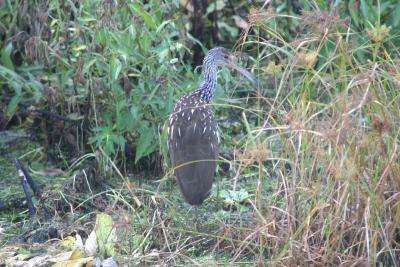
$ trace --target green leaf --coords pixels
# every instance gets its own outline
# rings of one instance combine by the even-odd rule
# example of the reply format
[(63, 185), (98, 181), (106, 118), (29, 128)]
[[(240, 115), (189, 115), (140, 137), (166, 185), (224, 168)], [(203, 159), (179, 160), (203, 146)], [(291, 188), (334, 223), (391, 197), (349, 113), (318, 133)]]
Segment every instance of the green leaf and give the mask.
[(96, 59), (94, 59), (90, 60), (91, 61), (85, 63), (83, 69), (83, 73), (88, 73), (91, 67), (96, 61)]
[(171, 21), (173, 20), (165, 20), (167, 21), (163, 21), (158, 27), (156, 31), (158, 34), (166, 25), (174, 23)]
[(159, 59), (159, 63), (163, 63), (165, 60), (165, 59), (169, 54), (169, 50), (170, 49), (166, 48), (162, 50), (158, 53)]
[(113, 222), (112, 217), (104, 213), (100, 213), (99, 215), (98, 213), (96, 220), (95, 231), (97, 238), (98, 247), (100, 256), (104, 258), (111, 257), (115, 255), (115, 251), (114, 246), (116, 239), (115, 229), (113, 226)]
[(128, 28), (129, 36), (131, 39), (131, 41), (137, 40), (136, 39), (137, 32), (134, 26), (132, 25), (131, 24)]
[(249, 199), (250, 195), (249, 194), (246, 190), (242, 189), (240, 191), (228, 190), (221, 190), (219, 193), (219, 197), (222, 198), (225, 205), (245, 204), (246, 200)]
[(7, 108), (7, 114), (10, 118), (14, 114), (22, 98), (21, 95), (16, 95), (12, 97), (10, 102), (8, 103)]
[(106, 45), (108, 37), (108, 31), (106, 29), (102, 29), (96, 33), (96, 39), (98, 43), (102, 45)]
[(145, 51), (149, 51), (151, 47), (151, 39), (150, 35), (146, 32), (144, 32), (141, 39), (141, 48)]
[[(117, 118), (116, 123), (116, 128), (119, 130), (125, 130), (129, 132), (133, 130), (133, 127), (137, 124), (138, 120), (137, 115), (137, 110), (136, 112), (136, 116), (132, 114), (132, 113), (128, 111), (129, 112), (124, 112), (120, 114)], [(131, 110), (133, 108), (132, 106)]]
[(160, 149), (162, 154), (165, 159), (169, 158), (168, 143), (168, 121), (169, 120), (165, 121), (163, 126), (160, 138)]
[(222, 10), (225, 6), (225, 2), (222, 0), (217, 0), (217, 1), (211, 4), (207, 7), (206, 14), (207, 15), (215, 11), (217, 11)]
[(350, 13), (351, 18), (353, 19), (354, 23), (358, 28), (359, 25), (359, 19), (358, 14), (359, 11), (356, 4), (355, 0), (350, 0), (348, 4), (348, 9)]
[(125, 147), (125, 145), (126, 141), (124, 137), (120, 135), (112, 135), (111, 134), (110, 139), (112, 142), (113, 143), (119, 145), (122, 151), (124, 151)]
[(238, 203), (243, 203), (249, 198), (249, 194), (246, 190), (242, 189), (240, 191), (236, 192), (236, 196), (235, 201), (240, 202)]
[(112, 78), (113, 80), (117, 80), (120, 72), (122, 68), (122, 65), (118, 58), (113, 58), (111, 62), (111, 72)]
[(374, 24), (376, 20), (377, 14), (374, 8), (365, 0), (361, 0), (360, 2), (360, 6), (361, 12), (366, 19), (368, 21)]
[(223, 199), (229, 199), (231, 198), (230, 194), (228, 190), (222, 190), (219, 192), (219, 196)]
[(113, 124), (112, 119), (113, 121), (112, 116), (109, 112), (104, 112), (102, 115), (103, 118), (106, 123), (107, 126), (111, 126)]
[(140, 132), (140, 136), (138, 141), (137, 142), (135, 159), (135, 163), (143, 157), (148, 155), (154, 151), (156, 146), (154, 139), (155, 136), (154, 129), (145, 125), (141, 128)]
[(132, 106), (129, 113), (131, 114), (133, 120), (136, 122), (140, 119), (142, 114), (139, 111), (138, 107), (134, 106)]
[(7, 106), (7, 114), (10, 118), (14, 114), (17, 109), (19, 103), (21, 102), (22, 98), (22, 85), (19, 83), (15, 81), (11, 81), (9, 84), (11, 88), (13, 88), (15, 94), (11, 99)]
[(7, 68), (13, 71), (15, 70), (14, 64), (13, 63), (11, 59), (12, 45), (11, 41), (5, 48), (1, 49), (1, 63)]
[(105, 151), (107, 155), (110, 155), (115, 154), (115, 150), (114, 143), (111, 139), (110, 137), (112, 136), (108, 136), (107, 138), (106, 136)]
[(217, 22), (218, 27), (221, 28), (225, 29), (232, 37), (237, 37), (239, 33), (239, 29), (235, 27), (233, 27), (224, 22)]
[(153, 30), (157, 30), (157, 25), (153, 18), (147, 11), (143, 10), (141, 6), (138, 4), (135, 4), (131, 5), (135, 12), (139, 14), (143, 19), (149, 28)]
[(16, 95), (21, 95), (22, 93), (22, 84), (17, 81), (11, 81), (9, 84), (10, 86), (14, 91)]
[(391, 29), (396, 29), (399, 25), (400, 27), (400, 4), (397, 4), (396, 6), (391, 12), (388, 19), (389, 25), (393, 28)]
[(149, 28), (153, 30), (157, 30), (157, 26), (155, 22), (151, 16), (150, 15), (150, 14), (145, 11), (141, 11), (143, 12), (140, 12), (141, 17), (142, 16), (146, 23)]

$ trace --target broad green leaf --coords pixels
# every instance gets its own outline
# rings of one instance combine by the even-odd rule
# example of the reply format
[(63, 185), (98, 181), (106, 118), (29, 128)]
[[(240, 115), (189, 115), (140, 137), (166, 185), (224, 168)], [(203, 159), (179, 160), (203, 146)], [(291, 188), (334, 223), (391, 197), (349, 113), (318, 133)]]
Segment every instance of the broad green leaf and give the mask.
[(10, 86), (14, 91), (16, 95), (21, 95), (22, 93), (22, 84), (19, 82), (15, 81), (11, 81), (9, 84)]
[(375, 9), (371, 6), (370, 5), (366, 0), (360, 0), (360, 6), (361, 12), (366, 19), (367, 20), (373, 24), (375, 23), (376, 19), (376, 13)]
[(120, 135), (116, 135), (114, 134), (110, 136), (110, 142), (111, 140), (113, 144), (115, 144), (119, 145), (122, 151), (124, 151), (125, 147), (125, 145), (126, 141), (124, 137)]
[(108, 136), (106, 137), (105, 150), (106, 154), (109, 155), (115, 154), (115, 152), (114, 141), (113, 143), (110, 137), (112, 136)]
[(219, 193), (219, 197), (223, 199), (229, 199), (231, 198), (230, 193), (228, 190), (221, 190)]
[(59, 242), (59, 243), (63, 249), (69, 250), (73, 250), (76, 249), (77, 245), (76, 244), (76, 238), (72, 236), (67, 236)]
[(233, 27), (224, 22), (218, 22), (217, 24), (219, 28), (223, 28), (230, 33), (231, 36), (234, 37), (238, 36), (239, 32), (239, 29), (235, 27)]
[(7, 68), (13, 71), (15, 70), (14, 64), (13, 63), (11, 59), (12, 45), (11, 41), (5, 48), (1, 49), (1, 63)]
[(101, 257), (106, 258), (115, 255), (115, 251), (114, 246), (116, 239), (115, 230), (113, 226), (113, 222), (112, 217), (104, 213), (97, 214), (95, 229), (96, 234), (97, 238), (98, 250)]
[(141, 128), (139, 140), (137, 142), (135, 159), (135, 163), (143, 157), (148, 155), (154, 151), (155, 147), (154, 137), (155, 137), (154, 129), (145, 125)]
[(72, 254), (70, 258), (70, 260), (74, 260), (81, 259), (85, 257), (85, 252), (80, 249), (75, 249), (72, 253)]
[(85, 63), (83, 69), (83, 73), (88, 73), (89, 70), (91, 66), (95, 63), (97, 59), (96, 58), (91, 60), (90, 61)]
[(123, 114), (118, 114), (116, 118), (116, 129), (120, 131), (125, 129), (126, 125), (128, 122), (128, 116), (127, 114), (129, 113), (121, 113)]
[(390, 27), (391, 25), (392, 29), (399, 29), (396, 27), (400, 26), (400, 3), (395, 6), (395, 7), (391, 12), (388, 19), (389, 25)]
[(102, 29), (96, 33), (96, 39), (98, 43), (102, 45), (106, 45), (108, 37), (108, 31), (106, 29)]
[(169, 49), (167, 48), (164, 49), (158, 52), (159, 59), (159, 63), (163, 63), (164, 62), (166, 57), (167, 57), (169, 53)]
[(287, 8), (287, 2), (285, 1), (283, 1), (282, 4), (278, 5), (276, 8), (276, 12), (280, 13)]
[(129, 36), (130, 37), (132, 41), (136, 40), (137, 32), (135, 28), (135, 27), (132, 26), (134, 25), (130, 25), (128, 28)]
[(32, 81), (28, 83), (30, 84), (29, 85), (33, 90), (33, 97), (36, 103), (38, 103), (42, 100), (43, 94), (43, 86), (40, 82), (36, 81)]
[(149, 28), (153, 30), (157, 30), (157, 25), (153, 18), (147, 11), (143, 10), (143, 8), (138, 4), (135, 4), (131, 5), (135, 12), (139, 14), (143, 19)]
[(174, 22), (171, 21), (173, 20), (165, 20), (167, 21), (163, 21), (158, 27), (156, 31), (158, 33), (167, 25)]
[(356, 0), (350, 0), (348, 4), (348, 9), (350, 13), (351, 18), (353, 19), (354, 23), (358, 28), (359, 25), (359, 16), (358, 18), (359, 11), (358, 9)]
[(116, 128), (119, 130), (125, 130), (129, 132), (131, 132), (132, 131), (134, 126), (138, 123), (137, 113), (135, 117), (131, 112), (123, 112), (117, 117), (116, 124)]
[(160, 144), (161, 152), (163, 156), (165, 159), (169, 158), (168, 147), (168, 121), (169, 120), (165, 121), (163, 126), (160, 138)]
[(207, 15), (215, 11), (217, 11), (222, 10), (225, 6), (225, 2), (222, 0), (217, 0), (217, 1), (211, 4), (207, 7), (206, 14)]
[(112, 115), (108, 112), (104, 112), (102, 115), (103, 118), (106, 123), (107, 126), (112, 125)]
[(387, 11), (385, 10), (391, 9), (393, 8), (392, 3), (388, 2), (381, 2), (380, 5), (380, 13), (383, 14)]
[(152, 1), (152, 10), (154, 10), (156, 11), (152, 13), (154, 14), (153, 16), (156, 21), (157, 24), (159, 24), (161, 20), (162, 22), (163, 8), (159, 6), (161, 5), (162, 1), (159, 1), (155, 0), (157, 1)]
[(236, 192), (236, 196), (235, 200), (240, 203), (242, 203), (246, 201), (249, 197), (249, 193), (246, 190), (242, 189), (241, 190)]
[(144, 51), (149, 51), (151, 47), (150, 48), (151, 44), (151, 38), (148, 32), (144, 32), (142, 36), (141, 42), (141, 46)]
[(8, 103), (7, 108), (7, 115), (10, 116), (14, 115), (15, 112), (22, 98), (21, 95), (16, 95), (12, 97), (10, 102)]
[(143, 11), (140, 13), (143, 18), (148, 26), (153, 30), (157, 30), (157, 25), (153, 19), (148, 12), (144, 11)]
[(111, 62), (111, 72), (112, 78), (113, 80), (117, 80), (120, 72), (122, 68), (122, 65), (118, 58), (113, 58)]

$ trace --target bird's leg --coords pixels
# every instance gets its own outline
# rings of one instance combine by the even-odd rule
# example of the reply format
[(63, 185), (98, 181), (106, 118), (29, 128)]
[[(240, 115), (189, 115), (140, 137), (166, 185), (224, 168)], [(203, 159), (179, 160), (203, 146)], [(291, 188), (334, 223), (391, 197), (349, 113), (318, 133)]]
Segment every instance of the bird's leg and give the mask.
[(199, 230), (199, 225), (200, 225), (199, 221), (198, 206), (196, 205), (192, 208), (194, 208), (194, 228), (197, 233)]
[(221, 200), (220, 192), (221, 194), (220, 187), (220, 180), (218, 179), (216, 179), (217, 181), (216, 185), (217, 189), (216, 199), (217, 207), (218, 210), (223, 210), (224, 206), (223, 207), (223, 203)]
[(198, 207), (196, 206), (194, 206), (194, 218), (195, 226), (195, 230), (198, 231)]

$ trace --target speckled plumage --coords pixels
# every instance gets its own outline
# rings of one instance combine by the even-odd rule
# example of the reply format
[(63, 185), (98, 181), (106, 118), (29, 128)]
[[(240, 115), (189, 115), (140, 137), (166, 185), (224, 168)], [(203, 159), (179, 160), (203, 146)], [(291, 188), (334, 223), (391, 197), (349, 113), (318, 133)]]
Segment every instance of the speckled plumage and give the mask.
[(212, 187), (213, 182), (216, 169), (219, 150), (218, 145), (220, 140), (217, 123), (214, 116), (210, 103), (214, 95), (217, 81), (217, 66), (228, 66), (236, 69), (251, 79), (252, 75), (232, 62), (232, 57), (227, 49), (223, 48), (215, 48), (210, 50), (204, 59), (203, 63), (204, 81), (197, 90), (184, 96), (177, 102), (169, 119), (168, 136), (168, 143), (171, 160), (180, 189), (186, 201), (192, 205), (200, 205), (208, 195)]
[(192, 205), (200, 205), (207, 196), (212, 186), (215, 171), (217, 166), (216, 161), (218, 157), (218, 143), (219, 137), (217, 124), (214, 118), (214, 114), (208, 102), (203, 100), (198, 91), (185, 96), (176, 104), (173, 112), (170, 117), (169, 126), (169, 145), (170, 155), (179, 186), (187, 202)]

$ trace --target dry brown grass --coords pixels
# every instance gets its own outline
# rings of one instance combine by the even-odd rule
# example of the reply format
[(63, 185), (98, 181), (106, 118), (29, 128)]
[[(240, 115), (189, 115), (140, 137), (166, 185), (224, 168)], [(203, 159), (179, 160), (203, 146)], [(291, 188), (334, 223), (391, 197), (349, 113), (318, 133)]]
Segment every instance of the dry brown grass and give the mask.
[[(270, 145), (258, 145), (259, 152), (255, 152), (244, 145), (240, 157), (246, 166), (259, 154), (268, 154), (270, 158), (262, 159), (273, 163), (271, 171), (271, 165), (255, 164), (254, 168), (259, 168), (259, 182), (266, 183), (276, 180), (277, 184), (272, 197), (256, 190), (256, 199), (264, 199), (254, 205), (257, 219), (255, 229), (248, 234), (245, 243), (234, 251), (234, 260), (239, 258), (245, 247), (249, 248), (258, 244), (258, 253), (263, 253), (271, 264), (290, 266), (303, 265), (320, 266), (361, 266), (383, 264), (396, 266), (400, 257), (399, 234), (400, 212), (399, 201), (400, 184), (399, 139), (400, 103), (398, 83), (393, 73), (392, 59), (383, 45), (376, 49), (369, 46), (362, 48), (352, 47), (355, 36), (338, 33), (338, 26), (345, 26), (340, 20), (330, 19), (331, 14), (304, 13), (303, 19), (311, 33), (321, 36), (320, 28), (329, 19), (329, 26), (324, 27), (324, 37), (311, 42), (298, 54), (299, 44), (309, 41), (300, 39), (290, 45), (283, 43), (284, 48), (291, 56), (280, 55), (288, 62), (282, 75), (274, 77), (279, 84), (271, 110), (265, 110), (263, 127), (255, 126), (251, 129), (256, 139)], [(375, 53), (376, 63), (371, 60), (362, 65), (354, 54), (358, 49)], [(329, 51), (329, 59), (320, 53), (332, 41), (337, 41), (335, 51)], [(274, 54), (272, 45), (260, 43), (260, 50), (267, 54)], [(281, 148), (270, 151), (271, 143), (279, 143)], [(261, 59), (258, 64), (268, 66), (270, 59)], [(374, 32), (374, 36), (387, 36), (387, 28), (383, 28), (385, 32), (381, 34)], [(258, 20), (253, 20), (259, 28), (264, 29)], [(265, 32), (271, 33), (265, 23)], [(318, 25), (323, 17), (323, 24)], [(311, 22), (316, 27), (309, 27)]]
[[(197, 266), (225, 264), (232, 266), (373, 266), (379, 264), (387, 266), (396, 266), (400, 253), (400, 205), (400, 165), (399, 158), (400, 102), (397, 69), (383, 45), (378, 49), (368, 46), (361, 48), (353, 46), (355, 35), (339, 34), (340, 21), (334, 21), (336, 27), (328, 27), (321, 38), (309, 39), (309, 33), (292, 43), (281, 42), (279, 49), (275, 42), (281, 38), (275, 35), (271, 40), (274, 44), (266, 42), (257, 43), (262, 54), (276, 55), (276, 59), (261, 57), (257, 59), (258, 68), (266, 71), (259, 78), (265, 86), (277, 85), (266, 95), (274, 95), (274, 99), (262, 95), (269, 87), (253, 93), (257, 96), (243, 99), (240, 110), (245, 127), (245, 136), (236, 143), (234, 159), (229, 161), (232, 179), (223, 181), (221, 187), (235, 190), (244, 189), (251, 194), (244, 204), (248, 210), (240, 211), (240, 204), (230, 199), (228, 212), (224, 212), (209, 203), (201, 208), (198, 229), (193, 229), (193, 218), (190, 212), (182, 217), (181, 209), (162, 217), (162, 208), (155, 212), (149, 225), (158, 225), (158, 238), (164, 239), (164, 255), (157, 249), (158, 260), (172, 264), (187, 264)], [(264, 23), (268, 14), (258, 14), (254, 9), (251, 14), (253, 23), (259, 27), (261, 38), (264, 30), (269, 34), (274, 33)], [(358, 50), (375, 54), (376, 61), (369, 60), (362, 64), (355, 55)], [(333, 51), (329, 50), (329, 58), (322, 53), (333, 40), (337, 42)], [(246, 33), (249, 43), (255, 43)], [(306, 14), (304, 18), (310, 18), (313, 14)]]

